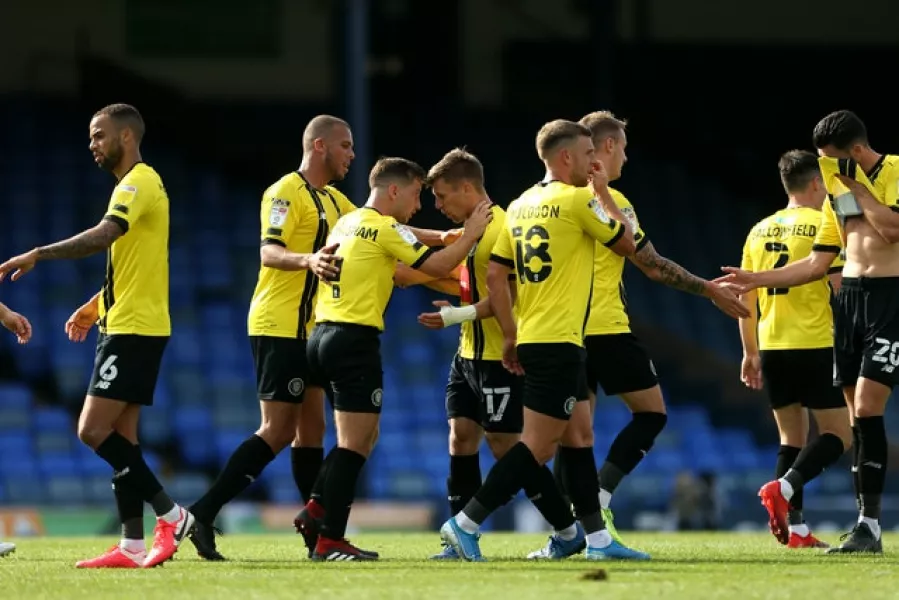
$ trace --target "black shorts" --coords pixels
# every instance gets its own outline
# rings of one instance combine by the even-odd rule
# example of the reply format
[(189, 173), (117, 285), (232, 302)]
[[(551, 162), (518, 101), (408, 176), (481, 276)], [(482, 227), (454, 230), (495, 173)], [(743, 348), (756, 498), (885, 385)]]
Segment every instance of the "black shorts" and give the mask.
[(380, 352), (380, 333), (375, 327), (342, 323), (319, 323), (314, 328), (307, 345), (307, 357), (310, 370), (310, 384), (319, 385), (334, 392), (330, 398), (335, 410), (358, 413), (380, 413), (383, 393), (383, 373)]
[(835, 356), (834, 383), (840, 386), (854, 386), (860, 376), (892, 388), (899, 383), (899, 277), (870, 278), (844, 277), (834, 305), (834, 352)]
[(520, 344), (517, 349), (520, 363), (525, 372), (522, 402), (524, 406), (534, 411), (557, 419), (568, 420), (577, 401), (586, 399), (588, 394), (585, 367), (585, 351), (583, 347), (568, 343), (537, 343), (535, 344)]
[(302, 403), (307, 383), (309, 371), (306, 354), (306, 341), (298, 338), (286, 338), (267, 336), (250, 336), (250, 342), (255, 365), (258, 396), (260, 400), (284, 402), (296, 404)]
[(91, 396), (147, 406), (152, 406), (163, 353), (169, 339), (167, 336), (148, 336), (129, 334), (115, 334), (109, 335), (101, 333), (98, 337), (96, 348), (95, 362), (87, 394)]
[(648, 354), (633, 333), (593, 335), (585, 337), (587, 357), (586, 362), (587, 384), (591, 392), (596, 393), (597, 385), (601, 386), (606, 395), (611, 396), (648, 389), (657, 385), (658, 381), (654, 365)]
[(779, 409), (795, 404), (814, 410), (840, 408), (846, 407), (841, 390), (833, 385), (833, 348), (821, 348), (819, 349), (773, 350), (764, 350), (760, 352), (762, 373), (764, 385), (768, 393), (772, 409)]
[(446, 389), (446, 408), (449, 419), (468, 418), (480, 424), (485, 431), (493, 433), (520, 433), (523, 425), (522, 395), (523, 387), (523, 377), (515, 375), (506, 370), (498, 360), (475, 360), (462, 358), (457, 353), (453, 360)]

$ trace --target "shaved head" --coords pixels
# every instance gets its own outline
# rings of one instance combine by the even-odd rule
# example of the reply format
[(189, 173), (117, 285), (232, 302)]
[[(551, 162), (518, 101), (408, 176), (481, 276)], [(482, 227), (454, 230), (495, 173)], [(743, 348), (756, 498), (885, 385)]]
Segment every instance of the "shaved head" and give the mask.
[(329, 115), (320, 115), (315, 117), (309, 122), (304, 131), (302, 142), (304, 152), (312, 152), (316, 139), (326, 139), (335, 127), (340, 126), (350, 130), (349, 124), (342, 119)]

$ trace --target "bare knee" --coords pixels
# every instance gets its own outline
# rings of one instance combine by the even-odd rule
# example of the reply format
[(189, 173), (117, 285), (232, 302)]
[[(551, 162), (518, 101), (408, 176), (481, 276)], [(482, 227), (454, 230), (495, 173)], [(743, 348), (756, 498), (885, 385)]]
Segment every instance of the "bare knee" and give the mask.
[(335, 421), (337, 432), (338, 446), (357, 453), (366, 457), (370, 455), (378, 436), (379, 424), (379, 415), (375, 413), (351, 413), (343, 411), (335, 411)]
[(109, 436), (113, 432), (113, 428), (108, 423), (95, 423), (84, 419), (79, 420), (77, 435), (80, 441), (91, 448), (95, 449), (101, 445)]
[(561, 445), (574, 448), (592, 447), (594, 444), (594, 438), (592, 416), (588, 402), (582, 401), (576, 403), (572, 413), (571, 418), (561, 438)]
[(295, 430), (294, 445), (300, 447), (322, 447), (324, 442), (325, 430), (326, 429), (323, 403), (324, 393), (321, 388), (311, 387), (306, 390), (303, 403), (299, 406)]
[(483, 431), (478, 423), (470, 419), (461, 418), (454, 418), (449, 421), (450, 428), (449, 437), (449, 452), (451, 456), (462, 456), (475, 454), (478, 452)]
[(521, 435), (514, 433), (488, 433), (486, 435), (486, 440), (495, 459), (498, 460), (504, 456), (519, 440)]
[(261, 406), (261, 423), (255, 434), (263, 439), (271, 448), (275, 455), (292, 442), (295, 436), (295, 430), (298, 411), (298, 406), (290, 403), (271, 401), (262, 401)]
[(632, 413), (655, 413), (666, 414), (666, 408), (660, 386), (657, 385), (648, 389), (624, 393), (620, 396)]

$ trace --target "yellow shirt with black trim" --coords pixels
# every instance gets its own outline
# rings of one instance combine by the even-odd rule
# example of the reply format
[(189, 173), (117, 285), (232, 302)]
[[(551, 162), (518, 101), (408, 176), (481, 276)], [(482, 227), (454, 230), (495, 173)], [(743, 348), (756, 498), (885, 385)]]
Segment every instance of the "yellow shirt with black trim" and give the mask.
[(593, 286), (593, 262), (596, 242), (611, 247), (624, 233), (624, 226), (609, 217), (588, 188), (579, 188), (557, 181), (539, 183), (511, 203), (507, 211), (505, 227), (493, 249), (491, 259), (514, 270), (517, 276), (517, 343), (570, 343), (582, 345)]
[[(757, 292), (759, 310), (758, 333), (760, 350), (810, 349), (831, 347), (833, 343), (833, 320), (830, 302), (831, 288), (827, 276), (816, 281), (792, 288), (760, 288)], [(811, 253), (823, 219), (822, 211), (807, 207), (794, 207), (780, 210), (753, 226), (744, 244), (741, 268), (755, 272), (775, 269), (805, 258)], [(838, 257), (830, 269), (830, 273), (842, 271), (842, 259)]]
[[(593, 268), (593, 293), (586, 330), (586, 336), (619, 334), (630, 332), (629, 317), (626, 310), (626, 295), (622, 279), (626, 258), (613, 252), (602, 244), (597, 242)], [(641, 228), (632, 204), (621, 192), (610, 188), (609, 190), (616, 204), (630, 225), (634, 235), (637, 250), (642, 249), (649, 241)]]
[(899, 155), (883, 155), (867, 175), (852, 159), (836, 159), (825, 157), (818, 158), (823, 180), (828, 192), (828, 199), (823, 208), (823, 217), (818, 237), (815, 241), (814, 249), (823, 252), (839, 252), (845, 246), (844, 219), (838, 216), (834, 208), (834, 199), (849, 190), (834, 176), (838, 173), (851, 177), (869, 189), (876, 200), (894, 211), (899, 212)]
[[(460, 277), (460, 305), (474, 304), (489, 295), (486, 280), (490, 256), (496, 241), (505, 226), (506, 212), (498, 206), (492, 205), (491, 212), (493, 217), (480, 240), (472, 249), (462, 266)], [(496, 318), (491, 318), (461, 323), (459, 354), (463, 359), (482, 360), (502, 360), (503, 333)]]
[[(283, 176), (263, 193), (260, 214), (262, 245), (271, 244), (282, 246), (292, 253), (311, 254), (322, 248), (339, 218), (358, 209), (341, 192), (329, 185), (317, 190), (298, 171)], [(251, 302), (248, 317), (248, 335), (306, 339), (313, 326), (316, 295), (319, 289), (319, 279), (308, 270), (286, 271), (260, 265), (257, 283)]]
[(433, 251), (420, 242), (408, 227), (399, 223), (392, 217), (383, 215), (369, 206), (359, 210), (341, 218), (336, 224), (326, 243), (340, 243), (336, 254), (342, 258), (341, 271), (335, 280), (323, 283), (316, 305), (316, 322), (346, 323), (370, 326), (384, 331), (384, 313), (393, 291), (397, 260), (415, 269), (419, 268)]
[(113, 243), (107, 253), (105, 280), (99, 298), (99, 330), (108, 335), (128, 334), (165, 337), (170, 335), (168, 252), (169, 226), (169, 199), (159, 174), (147, 164), (137, 163), (117, 184), (112, 194), (104, 219), (117, 223), (126, 232)]

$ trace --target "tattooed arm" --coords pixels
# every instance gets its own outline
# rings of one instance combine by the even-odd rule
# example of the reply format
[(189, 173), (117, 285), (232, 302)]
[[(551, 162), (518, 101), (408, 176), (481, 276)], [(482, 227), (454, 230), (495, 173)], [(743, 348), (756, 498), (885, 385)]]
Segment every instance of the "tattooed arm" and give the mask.
[(127, 228), (112, 218), (105, 218), (99, 224), (92, 228), (65, 240), (46, 246), (35, 248), (24, 254), (12, 258), (0, 265), (0, 281), (4, 280), (8, 273), (12, 273), (11, 279), (15, 281), (34, 268), (35, 264), (40, 260), (69, 259), (86, 257), (109, 248), (113, 242), (126, 232)]
[(109, 248), (125, 231), (122, 226), (110, 219), (102, 219), (100, 223), (92, 228), (65, 240), (49, 245), (36, 248), (36, 260), (70, 259), (83, 258)]
[(675, 289), (710, 298), (717, 308), (732, 318), (745, 318), (749, 316), (749, 311), (737, 295), (731, 290), (726, 287), (706, 280), (694, 275), (673, 261), (658, 254), (651, 243), (647, 241), (641, 249), (628, 257), (651, 279)]
[(650, 279), (676, 289), (698, 295), (707, 296), (710, 282), (694, 275), (673, 261), (658, 254), (651, 242), (647, 242), (641, 249), (629, 257), (634, 264), (644, 272)]

